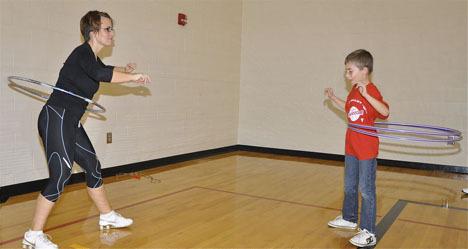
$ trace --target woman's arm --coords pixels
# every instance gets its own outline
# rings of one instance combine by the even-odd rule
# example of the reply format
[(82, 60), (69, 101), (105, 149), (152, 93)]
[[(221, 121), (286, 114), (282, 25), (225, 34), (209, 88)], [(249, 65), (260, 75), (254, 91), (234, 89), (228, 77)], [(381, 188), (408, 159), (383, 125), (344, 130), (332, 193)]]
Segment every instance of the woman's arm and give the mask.
[(133, 73), (125, 73), (114, 70), (111, 81), (109, 82), (114, 83), (118, 83), (131, 82), (131, 81), (139, 83), (150, 83), (151, 81), (150, 77), (149, 76), (145, 74)]
[(136, 68), (136, 63), (129, 63), (124, 67), (118, 66), (114, 66), (114, 71), (122, 72), (125, 73), (129, 73), (133, 72)]
[(151, 81), (150, 77), (148, 76), (149, 75), (130, 73), (136, 69), (136, 64), (134, 63), (128, 63), (126, 67), (112, 66), (105, 65), (100, 59), (98, 56), (98, 63), (100, 63), (103, 67), (108, 68), (112, 68), (112, 77), (110, 81), (112, 83), (117, 83), (132, 82), (130, 81), (141, 83), (150, 83)]

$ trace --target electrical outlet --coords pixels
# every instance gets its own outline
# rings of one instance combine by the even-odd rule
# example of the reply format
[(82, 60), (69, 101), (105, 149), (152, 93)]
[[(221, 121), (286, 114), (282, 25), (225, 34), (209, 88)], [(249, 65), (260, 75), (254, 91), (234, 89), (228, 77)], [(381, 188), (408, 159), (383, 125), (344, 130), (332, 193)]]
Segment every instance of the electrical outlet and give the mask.
[(109, 132), (106, 134), (107, 138), (107, 144), (113, 143), (112, 142), (112, 132)]

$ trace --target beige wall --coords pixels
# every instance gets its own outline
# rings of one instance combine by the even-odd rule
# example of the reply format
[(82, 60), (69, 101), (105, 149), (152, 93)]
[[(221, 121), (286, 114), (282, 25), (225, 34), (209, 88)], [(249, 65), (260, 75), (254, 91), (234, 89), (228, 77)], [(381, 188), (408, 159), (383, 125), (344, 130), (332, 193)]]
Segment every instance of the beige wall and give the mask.
[[(357, 48), (366, 48), (373, 52), (375, 59), (374, 80), (391, 106), (391, 121), (430, 124), (452, 127), (467, 133), (467, 12), (467, 1), (394, 0), (362, 1), (334, 0), (329, 1), (253, 0), (80, 1), (0, 0), (0, 127), (0, 186), (46, 178), (48, 174), (43, 152), (37, 135), (36, 122), (42, 103), (11, 90), (4, 81), (8, 75), (21, 75), (54, 83), (61, 65), (73, 48), (80, 43), (78, 20), (89, 9), (106, 10), (115, 19), (116, 47), (103, 52), (104, 63), (120, 65), (132, 61), (137, 63), (141, 71), (149, 73), (155, 81), (145, 88), (134, 85), (103, 85), (95, 98), (108, 109), (103, 120), (85, 116), (85, 125), (104, 168), (219, 147), (241, 144), (339, 154), (343, 153), (345, 125), (344, 116), (335, 111), (324, 101), (323, 88), (330, 86), (335, 88), (338, 95), (345, 98), (347, 91), (343, 76), (343, 60), (346, 54)], [(467, 166), (467, 138), (456, 148), (450, 146), (395, 143), (383, 143), (380, 158), (462, 166)], [(183, 28), (176, 24), (176, 15), (180, 12), (188, 14), (189, 24)], [(105, 132), (113, 132), (113, 144), (105, 144)]]
[[(245, 0), (243, 4), (241, 77), (239, 130), (238, 139), (239, 144), (339, 154), (344, 153), (345, 116), (332, 109), (325, 100), (323, 92), (324, 87), (334, 87), (337, 95), (345, 98), (348, 90), (343, 77), (343, 62), (346, 55), (356, 49), (365, 48), (371, 51), (375, 58), (375, 69), (373, 79), (390, 105), (392, 115), (388, 121), (437, 125), (455, 128), (467, 135), (467, 0), (435, 0), (321, 1), (317, 0), (303, 1), (285, 1), (279, 0), (261, 1)], [(415, 144), (386, 141), (381, 145), (380, 158), (417, 162), (463, 166), (467, 166), (467, 138), (456, 147), (437, 144)]]
[[(149, 73), (154, 81), (144, 89), (135, 84), (121, 85), (102, 85), (96, 100), (108, 109), (104, 116), (107, 120), (100, 120), (89, 117), (85, 118), (85, 126), (104, 168), (237, 144), (238, 109), (240, 66), (240, 50), (242, 1), (233, 0), (137, 1), (126, 1), (16, 0), (0, 0), (1, 55), (0, 60), (0, 112), (1, 116), (0, 141), (1, 186), (24, 182), (49, 177), (44, 155), (37, 133), (37, 116), (42, 106), (41, 102), (12, 91), (7, 85), (6, 77), (10, 75), (21, 75), (55, 84), (60, 67), (73, 48), (80, 45), (79, 20), (88, 10), (95, 9), (107, 11), (115, 20), (116, 35), (114, 48), (103, 52), (105, 64), (124, 65), (128, 62), (137, 62), (140, 71)], [(188, 15), (188, 25), (184, 27), (177, 25), (177, 15), (180, 11)], [(113, 144), (106, 144), (106, 132), (113, 132)]]

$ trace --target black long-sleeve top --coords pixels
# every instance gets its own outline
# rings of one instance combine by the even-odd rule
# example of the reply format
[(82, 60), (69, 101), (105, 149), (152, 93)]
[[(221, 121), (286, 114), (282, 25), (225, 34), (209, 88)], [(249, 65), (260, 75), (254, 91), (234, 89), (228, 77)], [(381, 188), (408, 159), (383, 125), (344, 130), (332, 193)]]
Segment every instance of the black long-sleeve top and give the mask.
[[(85, 98), (92, 99), (99, 87), (99, 82), (111, 82), (114, 67), (105, 65), (93, 52), (90, 45), (85, 41), (83, 44), (75, 48), (69, 56), (60, 71), (56, 86), (60, 88), (74, 93)], [(65, 108), (67, 112), (70, 112), (77, 117), (81, 118), (87, 107), (88, 103), (81, 99), (66, 93), (60, 91), (54, 90), (48, 99), (47, 104)]]

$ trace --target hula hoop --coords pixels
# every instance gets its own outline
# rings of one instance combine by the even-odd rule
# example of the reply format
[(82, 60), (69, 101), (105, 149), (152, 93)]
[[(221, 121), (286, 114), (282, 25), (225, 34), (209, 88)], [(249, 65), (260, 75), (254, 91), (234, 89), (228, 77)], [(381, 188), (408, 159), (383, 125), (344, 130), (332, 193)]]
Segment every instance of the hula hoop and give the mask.
[[(359, 133), (372, 136), (388, 139), (404, 141), (423, 142), (445, 142), (449, 144), (453, 144), (457, 141), (463, 140), (462, 134), (460, 131), (450, 128), (428, 125), (410, 124), (391, 122), (375, 122), (375, 126), (369, 126), (349, 123), (348, 128)], [(380, 127), (381, 125), (403, 127), (417, 128), (418, 130), (399, 129)], [(397, 135), (383, 134), (380, 132), (387, 132), (396, 133), (401, 135)], [(414, 136), (429, 136), (433, 138), (419, 138)], [(401, 136), (402, 135), (409, 135), (409, 137), (405, 137)]]
[(92, 100), (81, 96), (69, 91), (60, 88), (43, 82), (23, 77), (17, 76), (9, 76), (8, 79), (14, 87), (21, 89), (26, 92), (30, 94), (34, 95), (46, 100), (48, 99), (50, 95), (42, 94), (35, 90), (21, 85), (14, 81), (17, 80), (34, 84), (44, 87), (59, 91), (81, 99), (94, 106), (100, 109), (88, 108), (87, 111), (94, 113), (104, 113), (106, 110), (103, 106)]

